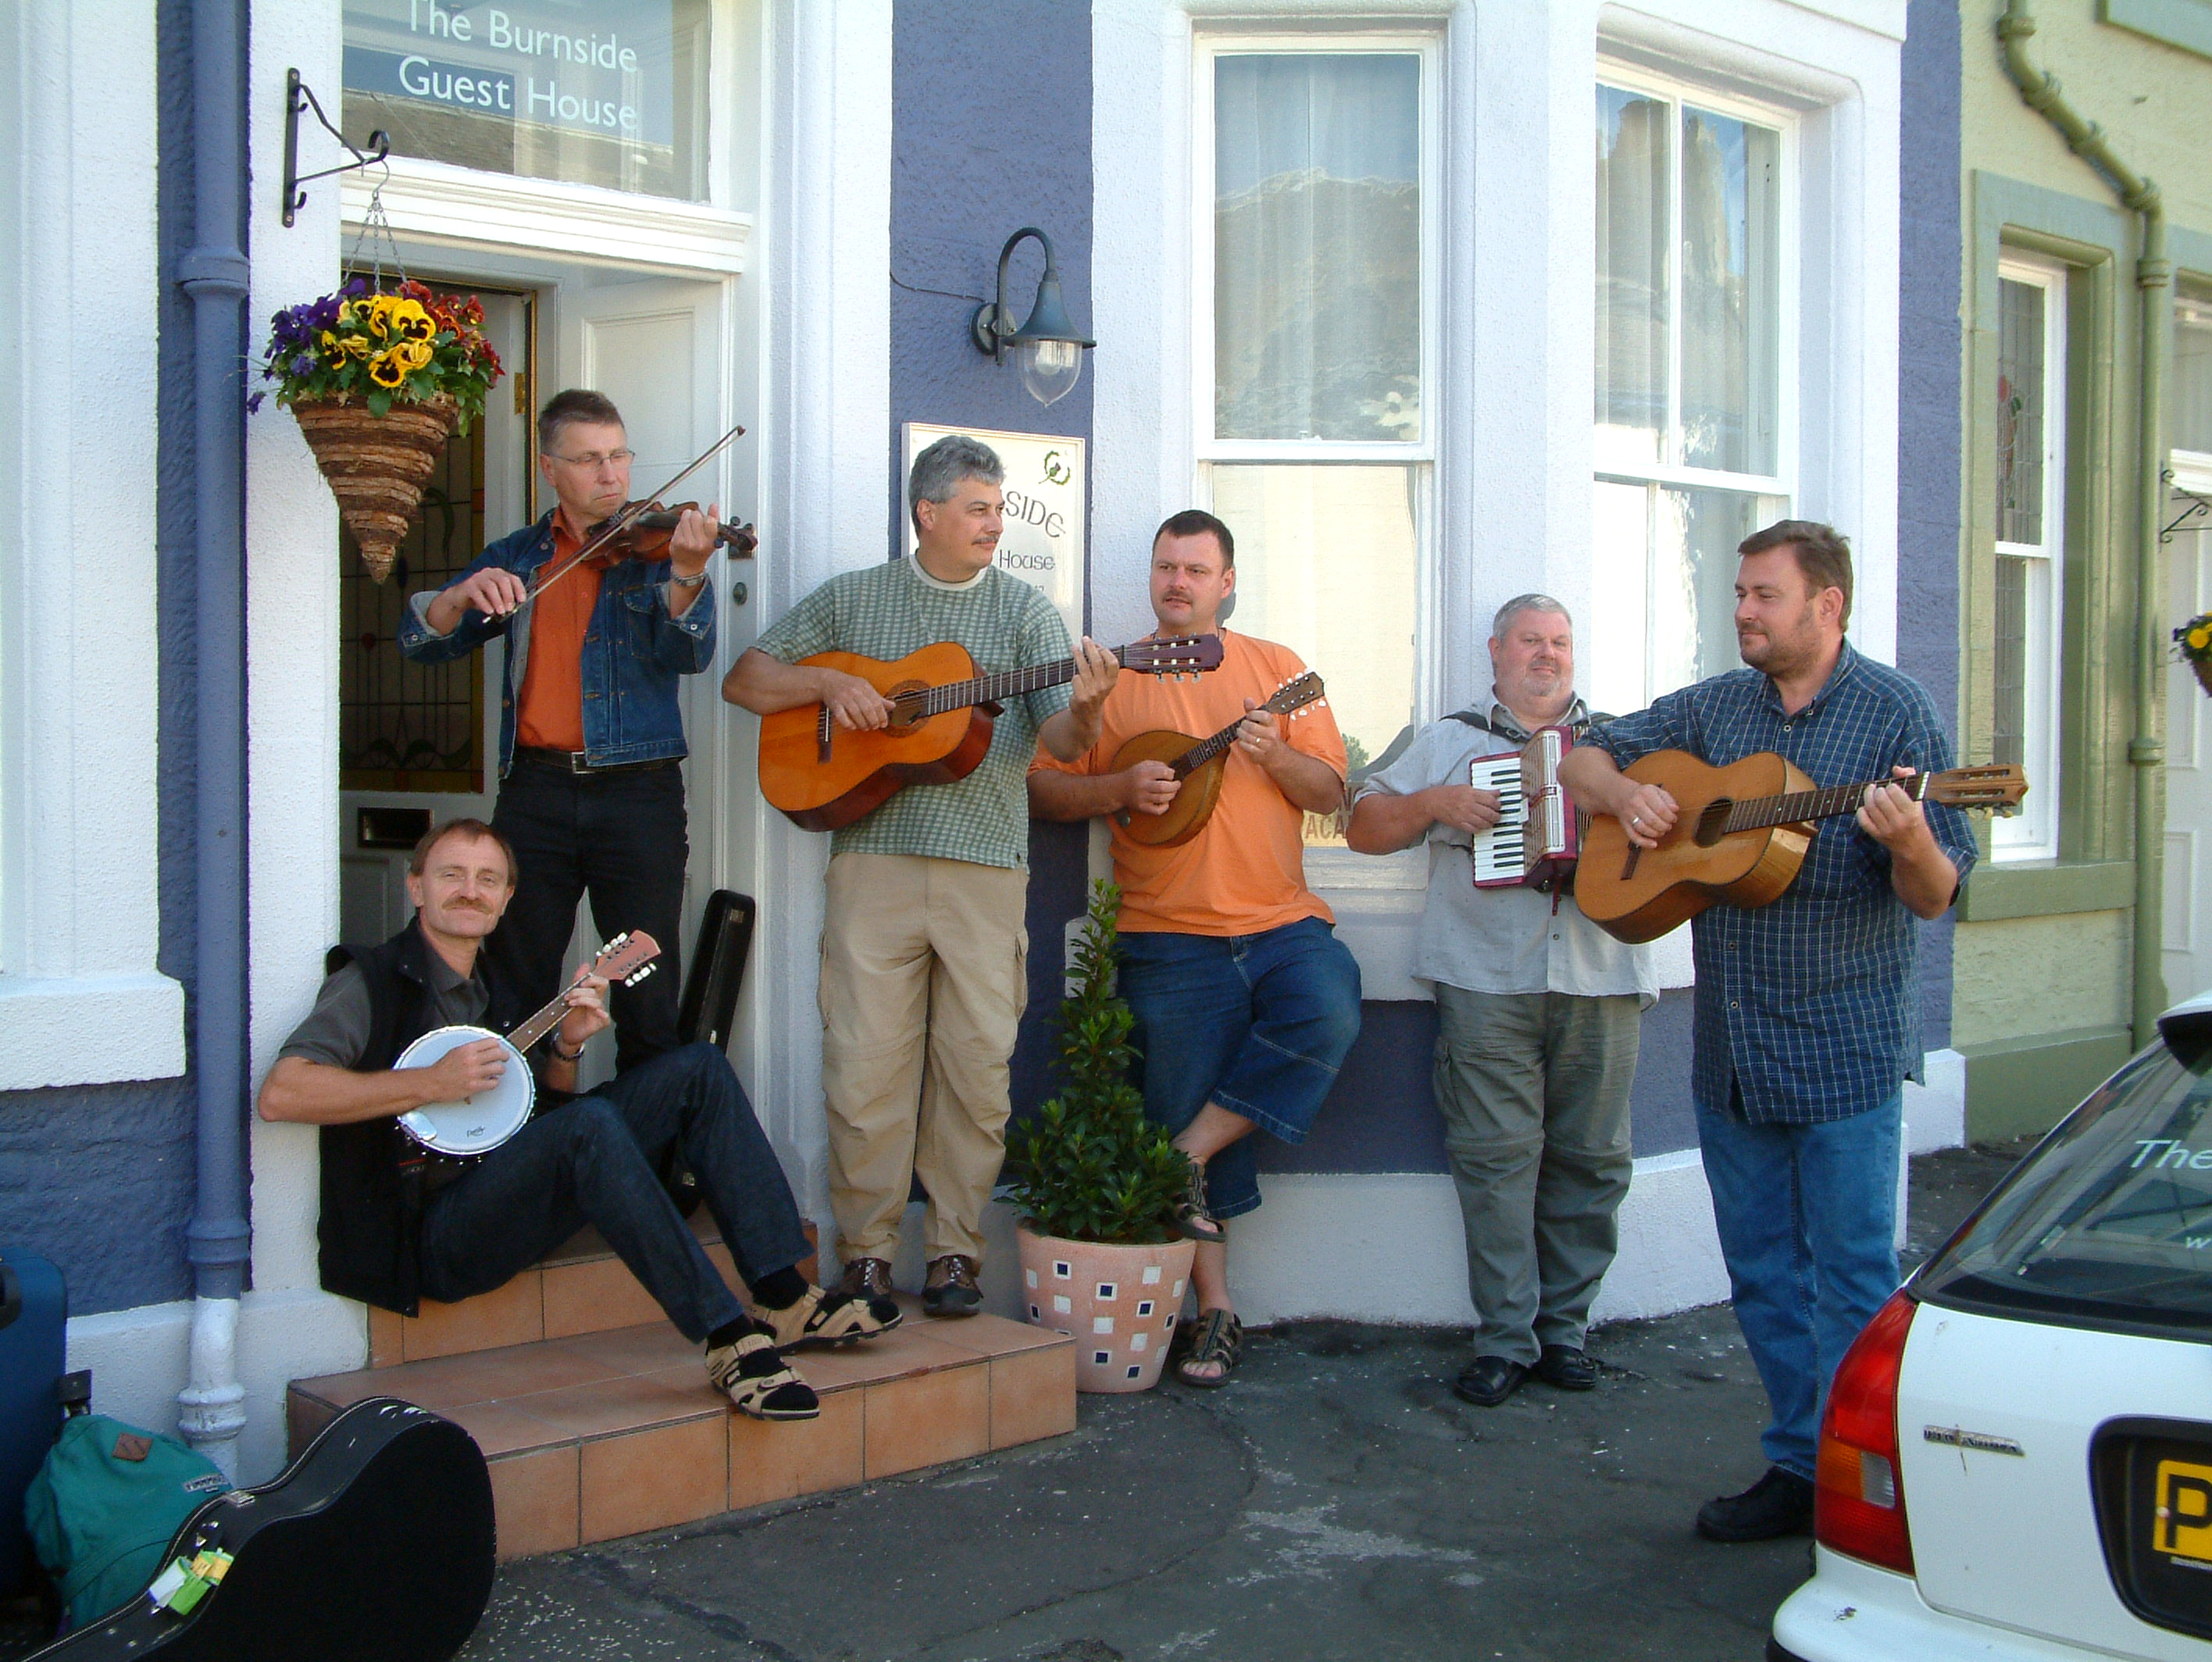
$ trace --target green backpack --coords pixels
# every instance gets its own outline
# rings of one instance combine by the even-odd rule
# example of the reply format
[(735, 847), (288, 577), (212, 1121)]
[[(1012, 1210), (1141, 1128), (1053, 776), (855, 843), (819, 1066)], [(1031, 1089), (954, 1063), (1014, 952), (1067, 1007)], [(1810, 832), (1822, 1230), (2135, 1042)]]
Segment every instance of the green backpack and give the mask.
[(39, 1560), (55, 1580), (67, 1610), (66, 1628), (76, 1629), (102, 1617), (144, 1590), (164, 1566), (164, 1553), (181, 1523), (211, 1497), (234, 1487), (208, 1459), (173, 1439), (150, 1434), (103, 1416), (83, 1415), (68, 1418), (25, 1496), (25, 1517)]

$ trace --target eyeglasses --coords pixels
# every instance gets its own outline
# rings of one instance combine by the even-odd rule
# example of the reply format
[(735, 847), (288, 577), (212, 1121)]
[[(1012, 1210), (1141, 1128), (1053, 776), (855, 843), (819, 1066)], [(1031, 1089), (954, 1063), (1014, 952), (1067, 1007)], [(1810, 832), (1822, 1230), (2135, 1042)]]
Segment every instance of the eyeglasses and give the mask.
[(548, 452), (551, 459), (586, 470), (595, 471), (603, 465), (610, 464), (625, 467), (633, 461), (636, 453), (633, 449), (623, 448), (604, 453), (590, 452), (578, 456), (562, 456)]

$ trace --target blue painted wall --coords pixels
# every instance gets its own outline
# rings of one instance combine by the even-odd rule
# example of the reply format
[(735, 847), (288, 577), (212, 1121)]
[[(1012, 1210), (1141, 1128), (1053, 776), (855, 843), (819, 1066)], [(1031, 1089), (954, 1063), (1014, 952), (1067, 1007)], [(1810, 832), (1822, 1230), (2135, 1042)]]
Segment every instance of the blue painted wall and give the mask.
[[(194, 1083), (189, 1075), (166, 1082), (0, 1094), (0, 1251), (25, 1247), (57, 1262), (66, 1277), (71, 1313), (79, 1315), (189, 1297), (191, 1288), (183, 1240), (194, 1193)], [(161, 169), (159, 209), (162, 267), (159, 481), (160, 751), (159, 776), (160, 969), (191, 987), (193, 943), (192, 742), (194, 721), (190, 306), (169, 277), (172, 259), (190, 240), (192, 212), (189, 0), (162, 0), (158, 9)]]
[[(1911, 0), (1903, 53), (1900, 122), (1899, 458), (1898, 664), (1925, 686), (1956, 736), (1960, 658), (1959, 621), (1961, 518), (1960, 294), (1960, 22), (1959, 8), (1947, 0)], [(1921, 929), (1920, 949), (1924, 1043), (1930, 1050), (1948, 1046), (1950, 1034), (1954, 922), (1949, 913)]]
[[(886, 552), (900, 552), (903, 530), (902, 425), (915, 421), (1092, 439), (1091, 367), (1073, 391), (1048, 408), (1030, 397), (1013, 371), (978, 353), (969, 340), (969, 320), (978, 301), (994, 294), (1000, 248), (1016, 229), (1034, 224), (1052, 238), (1069, 314), (1080, 325), (1091, 320), (1091, 66), (1089, 8), (1060, 0), (899, 0), (894, 13), (894, 149), (891, 192), (890, 350), (893, 477), (886, 482)], [(1045, 1071), (1053, 1053), (1049, 1020), (1061, 996), (1062, 929), (1083, 908), (1088, 831), (1081, 825), (1033, 825), (1028, 923), (1031, 939), (1030, 1006), (1012, 1063), (1017, 1110), (1032, 1106), (1050, 1090)], [(1033, 240), (1017, 251), (1009, 276), (1010, 306), (1025, 318), (1042, 260)]]

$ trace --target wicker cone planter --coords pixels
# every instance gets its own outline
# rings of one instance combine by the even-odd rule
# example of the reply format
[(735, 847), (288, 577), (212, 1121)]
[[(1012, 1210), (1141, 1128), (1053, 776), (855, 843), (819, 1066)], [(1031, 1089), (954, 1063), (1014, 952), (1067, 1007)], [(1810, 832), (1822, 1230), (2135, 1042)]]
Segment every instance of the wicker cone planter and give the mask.
[(2212, 696), (2212, 660), (2191, 660), (2191, 667), (2197, 680), (2208, 696)]
[(1078, 1390), (1084, 1392), (1129, 1393), (1151, 1389), (1158, 1382), (1182, 1308), (1195, 1245), (1186, 1239), (1157, 1245), (1133, 1246), (1083, 1242), (1035, 1234), (1025, 1223), (1018, 1228), (1024, 1310), (1032, 1324), (1073, 1337)]
[(290, 405), (374, 579), (380, 584), (388, 577), (398, 549), (420, 507), (423, 488), (441, 459), (459, 415), (459, 405), (450, 396), (420, 403), (396, 403), (381, 417), (353, 400), (296, 399)]

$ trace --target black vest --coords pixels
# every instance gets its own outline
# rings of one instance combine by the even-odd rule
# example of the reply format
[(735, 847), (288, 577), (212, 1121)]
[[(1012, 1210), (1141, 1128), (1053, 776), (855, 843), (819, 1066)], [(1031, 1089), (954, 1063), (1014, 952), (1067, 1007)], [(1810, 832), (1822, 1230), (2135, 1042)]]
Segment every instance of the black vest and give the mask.
[[(422, 1152), (388, 1119), (320, 1127), (319, 1275), (325, 1289), (411, 1317), (419, 1308), (417, 1247), (427, 1165)], [(364, 975), (371, 1009), (371, 1034), (356, 1071), (388, 1070), (412, 1040), (438, 1025), (428, 974), (429, 946), (412, 922), (399, 933), (376, 948), (333, 948), (325, 966), (330, 974), (352, 961)], [(490, 996), (484, 1020), (495, 1031), (505, 1032), (514, 1022), (497, 982), (480, 957)]]

